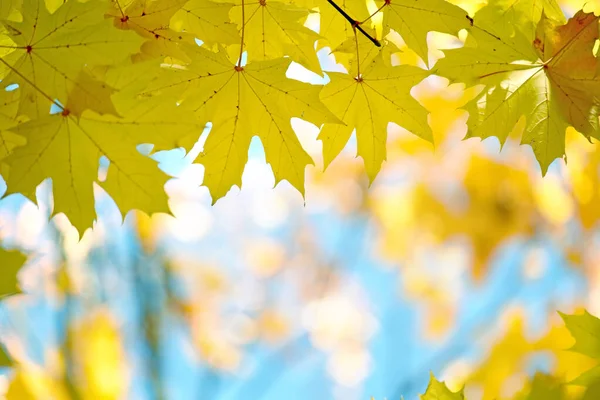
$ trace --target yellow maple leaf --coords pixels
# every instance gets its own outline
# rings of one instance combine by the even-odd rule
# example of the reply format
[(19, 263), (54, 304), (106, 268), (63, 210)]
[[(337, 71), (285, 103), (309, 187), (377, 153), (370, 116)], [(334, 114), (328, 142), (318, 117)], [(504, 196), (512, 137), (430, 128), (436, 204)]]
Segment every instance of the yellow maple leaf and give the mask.
[[(25, 144), (23, 138), (9, 131), (9, 129), (22, 122), (22, 118), (18, 118), (19, 92), (17, 91), (0, 91), (0, 160), (1, 160), (8, 156), (16, 146)], [(7, 172), (8, 171), (2, 170), (2, 174), (6, 180)]]
[(283, 59), (251, 63), (243, 67), (232, 64), (222, 52), (217, 54), (196, 47), (190, 49), (191, 64), (184, 69), (175, 68), (160, 80), (164, 87), (155, 90), (174, 90), (183, 100), (182, 107), (194, 109), (201, 121), (212, 122), (212, 127), (201, 154), (196, 161), (205, 166), (204, 185), (209, 188), (214, 202), (225, 195), (233, 185), (241, 186), (242, 173), (247, 160), (250, 141), (255, 134), (262, 140), (267, 162), (271, 165), (277, 183), (284, 179), (288, 181), (303, 194), (305, 166), (313, 161), (302, 147), (291, 126), (290, 119), (295, 116), (316, 124), (324, 122), (338, 122), (337, 118), (328, 111), (318, 98), (321, 87), (289, 79), (285, 75), (291, 60)]
[[(315, 52), (315, 43), (319, 35), (303, 25), (309, 13), (307, 9), (275, 0), (261, 0), (257, 2), (242, 4), (242, 0), (236, 0), (230, 14), (230, 18), (237, 24), (240, 31), (244, 30), (244, 48), (248, 54), (248, 58), (250, 62), (276, 59), (288, 55), (293, 61), (297, 62), (313, 72), (321, 74), (321, 68)], [(240, 44), (232, 46), (233, 52), (237, 54)]]
[[(536, 6), (533, 17), (524, 14), (526, 7), (513, 7), (502, 0), (495, 0), (478, 12), (474, 18), (475, 24), (494, 20), (488, 31), (476, 25), (471, 31), (475, 43), (468, 41), (464, 48), (445, 51), (446, 57), (436, 65), (436, 73), (451, 80), (471, 84), (480, 83), (486, 86), (475, 99), (465, 107), (470, 113), (467, 137), (498, 137), (502, 145), (521, 116), (526, 116), (526, 127), (521, 142), (531, 146), (544, 174), (553, 160), (565, 155), (565, 130), (570, 125), (588, 137), (600, 138), (598, 118), (598, 96), (600, 92), (599, 63), (592, 50), (599, 36), (598, 17), (580, 11), (565, 24), (550, 17), (538, 10), (540, 4), (554, 4), (550, 1), (522, 3)], [(534, 36), (517, 28), (522, 21), (539, 15), (539, 20)], [(553, 7), (548, 7), (552, 15), (556, 13)]]
[(318, 138), (323, 141), (323, 150), (325, 166), (329, 165), (344, 147), (355, 129), (358, 145), (358, 154), (364, 159), (366, 171), (372, 183), (386, 158), (387, 127), (390, 122), (398, 124), (418, 136), (430, 142), (433, 140), (431, 130), (427, 123), (427, 112), (410, 94), (410, 89), (428, 75), (427, 71), (411, 66), (388, 66), (382, 57), (377, 57), (365, 68), (363, 73), (357, 76), (339, 73), (328, 73), (331, 79), (321, 92), (321, 99), (345, 124), (324, 124)]
[[(95, 218), (93, 184), (98, 183), (113, 197), (123, 216), (131, 209), (141, 209), (148, 213), (161, 212), (170, 213), (163, 186), (169, 177), (158, 168), (156, 162), (140, 153), (135, 146), (145, 143), (153, 144), (155, 151), (183, 146), (188, 152), (197, 140), (205, 125), (196, 119), (192, 112), (177, 107), (175, 100), (165, 96), (159, 97), (139, 94), (149, 85), (159, 71), (157, 62), (145, 62), (109, 69), (102, 77), (105, 86), (119, 91), (111, 97), (113, 89), (96, 90), (96, 96), (90, 97), (87, 91), (76, 85), (61, 112), (37, 118), (21, 124), (9, 127), (9, 133), (22, 141), (18, 147), (8, 147), (10, 155), (2, 161), (8, 165), (12, 173), (6, 175), (8, 189), (6, 194), (21, 193), (35, 202), (35, 187), (47, 178), (53, 178), (54, 214), (64, 213), (81, 234), (91, 226)], [(99, 109), (109, 105), (114, 112), (101, 116), (85, 107), (103, 98), (108, 100), (97, 104)], [(104, 155), (110, 163), (105, 181), (100, 182), (98, 178), (99, 159)], [(112, 106), (113, 102), (108, 102), (109, 96), (113, 99), (118, 110)]]
[(155, 162), (139, 153), (135, 147), (137, 143), (128, 141), (127, 137), (112, 129), (115, 125), (96, 114), (88, 114), (78, 119), (72, 115), (61, 113), (40, 118), (20, 125), (12, 131), (28, 140), (25, 146), (17, 147), (5, 161), (11, 168), (7, 184), (7, 194), (16, 193), (35, 193), (35, 187), (48, 177), (53, 179), (54, 207), (54, 214), (65, 213), (73, 225), (82, 233), (91, 226), (95, 218), (93, 184), (98, 178), (99, 159), (104, 154), (110, 162), (107, 179), (101, 184), (113, 198), (124, 213), (133, 208), (139, 208), (149, 212), (168, 212), (167, 198), (162, 187), (169, 177), (159, 170)]
[(229, 13), (234, 4), (222, 2), (215, 2), (208, 0), (192, 0), (186, 2), (184, 6), (171, 18), (171, 26), (176, 30), (189, 32), (209, 45), (217, 43), (226, 44), (224, 45), (240, 43), (240, 37), (237, 30), (236, 24), (230, 22)]
[(141, 46), (142, 55), (137, 55), (136, 60), (162, 56), (169, 56), (185, 60), (185, 53), (179, 49), (179, 42), (186, 41), (190, 43), (194, 42), (194, 37), (189, 34), (175, 31), (170, 28), (171, 19), (188, 0), (110, 0), (113, 6), (107, 14), (113, 17), (114, 25), (123, 30), (132, 30), (147, 40)]
[[(77, 88), (93, 97), (98, 85), (91, 79), (85, 82), (78, 79), (81, 71), (96, 65), (112, 65), (124, 60), (139, 49), (142, 40), (137, 35), (114, 28), (109, 20), (105, 20), (104, 11), (107, 5), (104, 1), (92, 1), (85, 3), (74, 1), (66, 2), (50, 15), (43, 0), (24, 0), (22, 8), (22, 22), (4, 21), (4, 25), (15, 45), (10, 48), (12, 52), (1, 58), (0, 63), (10, 71), (1, 83), (5, 86), (19, 83), (20, 99), (19, 113), (27, 115), (32, 118), (43, 117), (49, 113), (52, 103), (56, 101), (65, 104), (70, 92)], [(104, 100), (88, 103), (92, 107), (103, 103)], [(94, 108), (98, 112), (106, 112), (104, 107)]]
[(431, 31), (435, 31), (455, 35), (462, 29), (470, 27), (470, 19), (466, 11), (444, 0), (422, 0), (417, 3), (413, 0), (380, 0), (375, 2), (383, 13), (384, 36), (391, 30), (398, 32), (409, 47), (414, 50), (428, 65), (427, 33)]
[[(332, 50), (340, 46), (346, 39), (354, 37), (354, 32), (350, 23), (347, 19), (326, 0), (317, 0), (317, 5), (319, 9), (320, 17), (320, 35), (319, 44), (321, 47), (328, 45)], [(363, 21), (369, 18), (369, 12), (366, 5), (366, 1), (362, 0), (341, 0), (335, 2), (338, 6), (348, 14), (352, 18), (357, 21)]]

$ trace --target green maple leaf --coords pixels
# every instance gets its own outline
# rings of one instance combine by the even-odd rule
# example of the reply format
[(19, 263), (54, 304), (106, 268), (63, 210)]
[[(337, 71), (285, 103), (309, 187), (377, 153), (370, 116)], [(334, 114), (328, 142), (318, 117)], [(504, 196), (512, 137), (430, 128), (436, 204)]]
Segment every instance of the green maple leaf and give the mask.
[(389, 66), (381, 56), (377, 56), (364, 70), (360, 76), (338, 73), (328, 73), (331, 79), (321, 92), (321, 99), (344, 124), (324, 124), (318, 138), (323, 141), (323, 151), (325, 166), (329, 165), (345, 146), (355, 129), (358, 145), (358, 153), (364, 160), (366, 170), (371, 182), (375, 179), (386, 156), (387, 127), (390, 122), (396, 123), (425, 140), (432, 142), (433, 138), (431, 130), (427, 123), (427, 111), (410, 94), (410, 89), (427, 76), (429, 72), (414, 66)]
[[(567, 327), (576, 342), (569, 350), (585, 355), (592, 358), (600, 360), (600, 319), (592, 315), (585, 310), (582, 315), (569, 315), (559, 312)], [(600, 379), (600, 365), (599, 365), (582, 374), (571, 383), (575, 384), (587, 386), (596, 382)]]
[[(3, 80), (3, 86), (18, 83), (21, 91), (19, 113), (27, 115), (32, 118), (49, 114), (51, 103), (57, 100), (64, 104), (70, 93), (78, 86), (79, 90), (93, 96), (98, 83), (90, 81), (82, 82), (79, 77), (82, 70), (98, 65), (112, 65), (124, 60), (139, 49), (142, 39), (133, 33), (115, 29), (111, 21), (104, 18), (104, 11), (108, 5), (103, 1), (92, 1), (85, 3), (74, 1), (66, 2), (51, 15), (46, 8), (44, 0), (24, 0), (22, 10), (22, 22), (5, 21), (4, 25), (15, 45), (8, 47), (11, 52), (0, 59), (0, 63), (4, 66), (8, 73)], [(104, 108), (94, 110), (103, 113)]]
[(520, 400), (561, 400), (567, 398), (565, 393), (564, 386), (561, 382), (554, 377), (541, 373), (536, 373), (531, 383), (531, 386), (528, 391), (521, 396), (515, 397)]
[(430, 381), (425, 393), (419, 396), (421, 400), (464, 400), (465, 397), (462, 389), (458, 392), (453, 392), (448, 389), (444, 382), (437, 381), (437, 380), (433, 374), (430, 374)]
[(319, 100), (318, 95), (321, 87), (289, 79), (285, 75), (291, 60), (283, 59), (251, 63), (241, 68), (231, 63), (223, 52), (217, 54), (198, 48), (190, 48), (192, 63), (185, 69), (177, 68), (159, 80), (163, 86), (154, 90), (173, 91), (179, 94), (183, 101), (182, 106), (194, 110), (202, 122), (212, 122), (212, 127), (205, 144), (203, 151), (196, 161), (205, 166), (204, 185), (209, 188), (214, 202), (225, 195), (233, 185), (241, 186), (242, 172), (247, 161), (250, 142), (255, 135), (260, 138), (264, 147), (267, 161), (271, 166), (277, 183), (284, 179), (288, 181), (303, 194), (305, 165), (311, 164), (312, 160), (302, 147), (291, 126), (290, 119), (295, 116), (316, 124), (338, 121)]
[[(587, 137), (599, 138), (598, 123), (598, 114), (600, 86), (599, 63), (592, 50), (599, 36), (598, 17), (580, 11), (564, 25), (544, 14), (540, 14), (534, 38), (529, 41), (527, 33), (516, 28), (505, 32), (473, 29), (474, 42), (468, 42), (463, 48), (445, 51), (446, 57), (437, 64), (434, 73), (448, 78), (453, 82), (464, 82), (468, 84), (485, 84), (485, 89), (465, 107), (469, 112), (467, 137), (487, 138), (495, 135), (503, 145), (519, 118), (526, 117), (526, 126), (521, 142), (531, 146), (544, 174), (553, 160), (565, 156), (565, 129), (571, 125)], [(519, 8), (504, 9), (505, 2), (498, 0), (490, 3), (474, 16), (475, 21), (495, 20), (490, 26), (515, 26), (528, 18)]]
[(4, 297), (15, 294), (21, 293), (21, 289), (20, 289), (17, 276), (19, 271), (26, 261), (27, 257), (18, 251), (8, 251), (0, 248), (0, 267), (2, 271), (2, 279), (0, 279), (0, 297)]

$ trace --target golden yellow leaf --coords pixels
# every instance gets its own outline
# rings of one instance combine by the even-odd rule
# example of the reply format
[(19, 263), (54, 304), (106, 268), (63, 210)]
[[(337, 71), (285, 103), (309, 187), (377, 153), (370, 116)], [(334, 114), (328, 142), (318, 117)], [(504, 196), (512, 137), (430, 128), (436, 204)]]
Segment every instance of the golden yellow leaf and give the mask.
[[(319, 35), (303, 25), (306, 18), (309, 14), (309, 10), (277, 0), (263, 0), (245, 3), (243, 14), (242, 12), (242, 0), (236, 0), (230, 14), (232, 21), (236, 23), (239, 29), (244, 29), (244, 48), (248, 53), (248, 62), (271, 60), (286, 56), (316, 73), (321, 74), (321, 69), (314, 47)], [(234, 47), (239, 51), (239, 45)]]
[(277, 183), (284, 179), (289, 181), (299, 192), (304, 193), (304, 179), (305, 167), (313, 161), (302, 147), (291, 126), (290, 119), (296, 116), (316, 124), (324, 122), (338, 122), (337, 118), (328, 111), (318, 98), (321, 87), (286, 78), (285, 74), (291, 59), (282, 59), (252, 63), (242, 67), (231, 63), (223, 53), (217, 54), (198, 48), (191, 48), (190, 53), (193, 62), (184, 69), (174, 69), (162, 79), (164, 87), (155, 89), (176, 91), (183, 100), (182, 106), (196, 111), (200, 121), (213, 124), (201, 154), (196, 161), (205, 166), (204, 185), (209, 188), (214, 202), (225, 195), (233, 185), (241, 186), (242, 173), (247, 160), (250, 141), (255, 134), (260, 138), (265, 150), (266, 160), (271, 166)]
[[(53, 14), (49, 13), (43, 0), (24, 0), (22, 8), (23, 18), (22, 22), (4, 21), (14, 45), (10, 54), (0, 58), (0, 63), (10, 71), (1, 83), (6, 87), (11, 84), (19, 83), (20, 99), (19, 114), (25, 114), (31, 118), (44, 117), (49, 113), (52, 103), (59, 102), (65, 105), (72, 90), (87, 92), (89, 97), (95, 96), (96, 83), (89, 80), (80, 81), (79, 76), (82, 71), (97, 65), (112, 65), (126, 59), (138, 50), (142, 39), (133, 33), (115, 29), (109, 20), (104, 19), (103, 11), (107, 4), (103, 1), (92, 1), (85, 3), (70, 1), (59, 7)], [(106, 97), (101, 97), (96, 101), (89, 101), (85, 104), (100, 113), (106, 111)]]
[(321, 91), (321, 99), (345, 124), (325, 124), (319, 135), (319, 139), (323, 141), (323, 151), (326, 168), (345, 146), (355, 129), (358, 145), (358, 153), (364, 160), (366, 171), (372, 183), (386, 158), (387, 130), (389, 122), (395, 123), (427, 141), (433, 140), (430, 128), (427, 123), (427, 112), (410, 94), (410, 89), (428, 75), (427, 71), (411, 66), (399, 66), (391, 67), (386, 64), (382, 57), (377, 57), (359, 76), (337, 73), (328, 73), (332, 81)]

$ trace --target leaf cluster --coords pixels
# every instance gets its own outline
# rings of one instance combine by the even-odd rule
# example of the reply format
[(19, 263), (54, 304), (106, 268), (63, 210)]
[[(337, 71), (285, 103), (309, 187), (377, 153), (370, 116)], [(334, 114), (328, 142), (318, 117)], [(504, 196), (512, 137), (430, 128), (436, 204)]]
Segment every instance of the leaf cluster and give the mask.
[[(521, 117), (527, 120), (522, 142), (532, 146), (544, 173), (554, 158), (565, 156), (564, 130), (571, 125), (588, 138), (598, 138), (599, 65), (593, 46), (599, 37), (598, 16), (580, 11), (567, 22), (554, 0), (492, 0), (472, 17), (464, 10), (443, 0), (377, 0), (373, 11), (364, 0), (257, 0), (102, 0), (78, 1), (12, 0), (0, 7), (0, 118), (0, 159), (9, 194), (20, 193), (35, 201), (35, 187), (49, 177), (53, 183), (54, 213), (64, 213), (81, 233), (95, 221), (94, 184), (102, 188), (112, 197), (124, 216), (130, 209), (170, 213), (164, 185), (169, 178), (151, 157), (139, 151), (140, 144), (152, 145), (152, 152), (182, 148), (188, 153), (211, 126), (196, 162), (204, 166), (204, 182), (216, 202), (234, 186), (240, 186), (252, 137), (259, 137), (277, 183), (285, 179), (303, 194), (305, 167), (314, 163), (291, 127), (291, 118), (300, 118), (321, 127), (325, 167), (335, 159), (355, 133), (368, 177), (372, 183), (386, 159), (387, 125), (396, 124), (433, 143), (427, 110), (411, 95), (411, 88), (433, 73), (453, 81), (480, 86), (479, 95), (465, 107), (470, 112), (468, 136), (497, 137), (503, 142)], [(392, 56), (398, 49), (388, 40), (395, 32), (428, 65), (427, 33), (434, 31), (454, 35), (467, 31), (464, 47), (451, 50), (431, 69), (393, 63)], [(326, 85), (308, 84), (288, 77), (293, 62), (325, 78)], [(323, 72), (317, 50), (327, 46), (346, 69), (346, 73)], [(102, 156), (110, 163), (106, 174), (98, 173)], [(309, 29), (318, 16), (319, 30)]]

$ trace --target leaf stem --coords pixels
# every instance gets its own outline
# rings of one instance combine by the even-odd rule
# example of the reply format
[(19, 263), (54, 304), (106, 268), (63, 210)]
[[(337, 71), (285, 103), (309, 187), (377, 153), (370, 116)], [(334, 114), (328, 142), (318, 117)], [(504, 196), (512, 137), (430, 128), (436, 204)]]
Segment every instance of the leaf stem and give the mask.
[(389, 4), (388, 2), (384, 2), (384, 4), (380, 7), (367, 18), (364, 20), (359, 23), (362, 24), (363, 24), (368, 21), (377, 14), (385, 7)]
[(122, 7), (119, 2), (119, 0), (115, 0), (114, 2), (119, 10), (120, 14), (121, 12), (122, 17), (125, 17), (125, 14)]
[(244, 49), (244, 41), (245, 25), (246, 21), (245, 20), (245, 7), (244, 0), (241, 0), (242, 25), (240, 51), (237, 66), (237, 68), (241, 68), (242, 58), (243, 53)]
[[(381, 47), (381, 43), (375, 38), (374, 38), (368, 33), (360, 26), (361, 22), (356, 20), (351, 17), (340, 7), (332, 0), (326, 0), (348, 21), (349, 21), (354, 30), (358, 30), (374, 44), (378, 47)], [(244, 1), (242, 0), (242, 5)]]
[(62, 111), (66, 111), (65, 107), (51, 97), (43, 91), (34, 83), (17, 70), (3, 59), (0, 57), (0, 62), (6, 66), (13, 72), (30, 85), (38, 92), (51, 102), (53, 104), (60, 108)]
[(357, 74), (356, 79), (357, 81), (361, 81), (362, 80), (360, 70), (360, 62), (359, 49), (358, 36), (356, 30), (356, 29), (353, 25), (353, 29), (355, 38), (356, 49), (357, 65)]

